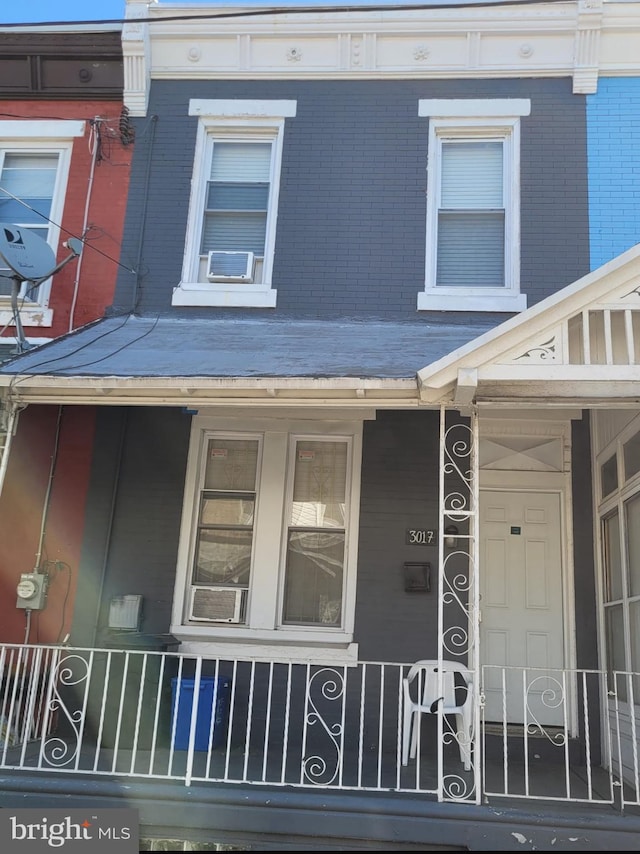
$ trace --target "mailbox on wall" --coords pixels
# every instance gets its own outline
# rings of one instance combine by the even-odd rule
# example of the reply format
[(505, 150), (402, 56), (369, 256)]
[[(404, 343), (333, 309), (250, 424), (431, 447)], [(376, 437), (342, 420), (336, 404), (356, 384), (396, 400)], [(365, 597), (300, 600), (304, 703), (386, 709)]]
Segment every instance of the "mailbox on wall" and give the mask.
[(405, 592), (430, 592), (430, 582), (431, 564), (427, 562), (406, 562), (403, 564), (404, 582), (404, 588)]

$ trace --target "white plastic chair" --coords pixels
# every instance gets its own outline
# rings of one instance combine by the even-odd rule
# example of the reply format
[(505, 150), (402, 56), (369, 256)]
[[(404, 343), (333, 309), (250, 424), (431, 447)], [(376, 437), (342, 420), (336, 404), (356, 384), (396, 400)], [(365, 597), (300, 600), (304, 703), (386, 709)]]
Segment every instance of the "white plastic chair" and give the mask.
[[(445, 715), (455, 716), (456, 726), (455, 731), (445, 717), (443, 724), (445, 731), (455, 735), (460, 751), (460, 757), (466, 771), (471, 769), (471, 749), (473, 734), (473, 684), (471, 671), (465, 666), (457, 662), (449, 661), (442, 661), (443, 670), (441, 688), (439, 685), (438, 660), (420, 660), (413, 664), (403, 680), (402, 764), (406, 766), (410, 758), (416, 757), (421, 718), (422, 714), (436, 714), (440, 711)], [(456, 674), (460, 674), (459, 683), (465, 683), (456, 685)]]

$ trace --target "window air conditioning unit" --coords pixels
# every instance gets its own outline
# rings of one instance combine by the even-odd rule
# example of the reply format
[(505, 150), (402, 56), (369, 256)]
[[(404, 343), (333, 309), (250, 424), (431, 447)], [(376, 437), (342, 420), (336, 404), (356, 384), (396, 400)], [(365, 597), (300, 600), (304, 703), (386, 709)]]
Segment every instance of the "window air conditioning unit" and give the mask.
[(208, 255), (207, 270), (207, 278), (214, 282), (239, 282), (249, 283), (253, 282), (254, 272), (254, 252), (224, 251), (210, 251)]
[(198, 621), (213, 622), (239, 623), (244, 619), (244, 615), (247, 592), (247, 588), (213, 587), (192, 587), (191, 594), (190, 619)]

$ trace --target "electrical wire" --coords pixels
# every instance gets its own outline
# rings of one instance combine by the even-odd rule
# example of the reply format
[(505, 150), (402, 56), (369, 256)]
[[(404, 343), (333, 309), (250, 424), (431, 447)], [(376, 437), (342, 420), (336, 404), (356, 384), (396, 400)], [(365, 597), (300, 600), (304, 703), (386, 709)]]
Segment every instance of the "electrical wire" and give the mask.
[[(100, 119), (97, 117), (90, 122), (91, 132), (89, 140), (89, 148), (92, 156), (83, 218), (82, 233), (82, 240), (84, 240), (88, 230), (88, 218), (93, 186), (95, 169), (100, 148), (99, 142), (100, 134)], [(82, 261), (84, 253), (81, 253), (77, 260), (72, 299), (69, 311), (69, 317), (68, 332), (72, 331), (74, 327), (74, 318), (79, 290)]]
[(70, 231), (61, 225), (35, 209), (23, 200), (13, 194), (5, 188), (0, 185), (0, 192), (4, 193), (17, 202), (32, 212), (36, 214), (68, 235), (82, 241), (84, 246), (89, 245), (91, 249), (119, 266), (123, 269), (135, 275), (137, 271), (123, 264), (111, 256), (94, 246), (85, 242), (82, 238), (78, 238)]
[(50, 506), (51, 492), (58, 458), (59, 450), (61, 427), (63, 411), (64, 407), (59, 404), (56, 425), (56, 429), (50, 469), (43, 507), (39, 537), (38, 548), (36, 555), (35, 566), (37, 570), (40, 566), (48, 517)]
[(61, 619), (60, 628), (57, 635), (55, 643), (57, 644), (61, 643), (65, 627), (67, 606), (71, 588), (72, 572), (71, 568), (68, 563), (60, 560), (49, 560), (44, 562), (43, 568), (48, 578), (49, 586), (55, 576), (54, 571), (59, 572), (63, 570), (67, 571), (67, 581), (65, 593), (62, 605)]
[(0, 28), (65, 26), (74, 25), (94, 25), (156, 23), (193, 20), (197, 21), (272, 16), (329, 13), (379, 12), (392, 11), (423, 11), (447, 9), (451, 10), (473, 8), (482, 8), (533, 5), (550, 5), (567, 4), (568, 0), (482, 0), (475, 2), (468, 0), (468, 2), (452, 3), (413, 3), (344, 5), (271, 7), (234, 12), (222, 12), (184, 15), (186, 14), (161, 16), (67, 21), (54, 21), (11, 23), (0, 23)]
[[(17, 375), (13, 376), (7, 388), (8, 397), (11, 398), (17, 386), (31, 377), (36, 376), (35, 371), (38, 367), (69, 358), (101, 338), (120, 330), (132, 315), (130, 312), (126, 317), (125, 322), (114, 329), (109, 330), (81, 346), (71, 353), (31, 366), (29, 374)], [(67, 370), (75, 371), (81, 368), (97, 364), (111, 358), (131, 346), (142, 340), (154, 331), (159, 322), (159, 314), (154, 320), (153, 325), (144, 332), (101, 357), (87, 362), (68, 366)], [(44, 371), (38, 376), (55, 376), (55, 371)]]
[[(159, 322), (159, 314), (154, 320), (153, 325), (147, 330), (131, 340), (123, 344), (114, 350), (99, 358), (83, 363), (79, 363), (69, 366), (66, 370), (73, 370), (94, 365), (104, 361), (116, 355), (151, 334), (155, 329)], [(90, 344), (99, 339), (93, 339)], [(123, 323), (118, 329), (122, 328)], [(45, 372), (43, 376), (48, 375)], [(68, 354), (66, 357), (59, 358), (68, 358)], [(84, 348), (77, 348), (79, 350)]]
[[(9, 394), (21, 382), (26, 380), (28, 376), (32, 376), (38, 368), (70, 357), (83, 350), (102, 338), (106, 337), (111, 334), (118, 331), (124, 327), (132, 315), (132, 312), (126, 312), (124, 321), (117, 327), (107, 330), (84, 344), (78, 347), (70, 353), (51, 359), (47, 359), (31, 366), (29, 375), (23, 375), (22, 377), (15, 375), (12, 379), (8, 387)], [(46, 376), (54, 372), (48, 370), (41, 375)], [(7, 364), (11, 364), (10, 360)]]

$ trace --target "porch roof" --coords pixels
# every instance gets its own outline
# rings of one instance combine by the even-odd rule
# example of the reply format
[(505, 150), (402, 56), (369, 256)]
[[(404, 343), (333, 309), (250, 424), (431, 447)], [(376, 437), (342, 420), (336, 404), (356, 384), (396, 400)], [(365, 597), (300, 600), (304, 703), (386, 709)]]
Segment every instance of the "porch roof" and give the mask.
[(488, 331), (497, 319), (482, 318), (464, 323), (395, 322), (350, 319), (310, 320), (272, 317), (192, 319), (127, 315), (102, 319), (15, 358), (0, 367), (0, 386), (8, 386), (27, 401), (73, 398), (82, 403), (91, 394), (102, 393), (104, 402), (117, 402), (118, 398), (203, 395), (272, 396), (350, 396), (368, 400), (387, 396), (417, 401), (416, 373), (422, 367)]
[(530, 308), (419, 370), (418, 379), (421, 402), (429, 403), (511, 402), (552, 405), (573, 401), (588, 405), (608, 405), (614, 400), (636, 406), (640, 397), (640, 242), (614, 259)]
[(215, 401), (308, 403), (319, 400), (329, 405), (341, 402), (365, 406), (407, 406), (451, 404), (462, 408), (473, 401), (530, 405), (609, 405), (613, 402), (637, 406), (640, 399), (640, 244), (515, 317), (498, 324), (493, 316), (461, 315), (458, 321), (391, 322), (382, 320), (217, 317), (192, 319), (167, 315), (152, 317), (129, 314), (102, 319), (0, 365), (0, 383), (25, 402), (127, 402), (206, 405)]

